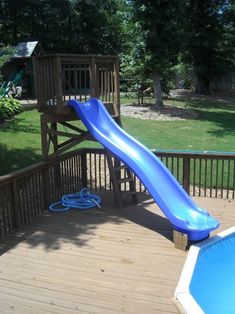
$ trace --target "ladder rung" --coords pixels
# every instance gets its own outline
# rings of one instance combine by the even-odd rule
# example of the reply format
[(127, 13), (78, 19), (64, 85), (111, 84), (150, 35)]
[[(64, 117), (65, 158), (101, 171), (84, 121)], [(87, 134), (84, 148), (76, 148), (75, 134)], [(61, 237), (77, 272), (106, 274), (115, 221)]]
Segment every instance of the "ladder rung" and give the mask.
[(119, 118), (120, 116), (117, 114), (113, 114), (115, 115), (111, 115), (113, 119), (114, 118), (115, 120), (115, 118)]
[(120, 179), (116, 181), (120, 184), (121, 183), (131, 182), (134, 180), (131, 178), (122, 178), (124, 179)]
[(132, 196), (137, 194), (137, 192), (135, 191), (131, 191), (128, 193)]
[(125, 165), (120, 165), (122, 166), (118, 166), (113, 168), (115, 172), (116, 171), (119, 171), (123, 169), (125, 169), (129, 168)]
[[(132, 199), (133, 203), (137, 203), (138, 201), (137, 197), (137, 193), (135, 190), (135, 181), (133, 176), (130, 170), (127, 165), (123, 164), (112, 155), (111, 152), (107, 151), (106, 154), (112, 183), (115, 199), (116, 205), (121, 208), (122, 200), (121, 202), (122, 197), (121, 184), (124, 183), (129, 183), (129, 195)], [(125, 176), (124, 178), (120, 178), (121, 174), (120, 170), (125, 170)]]

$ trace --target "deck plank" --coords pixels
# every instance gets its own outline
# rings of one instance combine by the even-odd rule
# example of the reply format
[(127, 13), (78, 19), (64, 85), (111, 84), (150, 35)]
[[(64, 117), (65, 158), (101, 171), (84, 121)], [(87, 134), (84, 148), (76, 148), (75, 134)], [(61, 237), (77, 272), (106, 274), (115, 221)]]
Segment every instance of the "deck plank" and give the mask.
[[(92, 313), (97, 314), (134, 313), (177, 313), (177, 309), (172, 302), (172, 297), (184, 263), (187, 253), (175, 249), (172, 240), (172, 229), (170, 224), (152, 200), (145, 200), (141, 205), (129, 206), (120, 210), (116, 209), (110, 201), (112, 197), (108, 196), (103, 202), (103, 208), (90, 210), (85, 212), (72, 211), (65, 213), (52, 214), (47, 212), (16, 232), (1, 241), (0, 248), (0, 313), (38, 314), (47, 313)], [(220, 231), (235, 224), (235, 201), (207, 199), (201, 198), (196, 200), (202, 208), (206, 208), (221, 221)]]

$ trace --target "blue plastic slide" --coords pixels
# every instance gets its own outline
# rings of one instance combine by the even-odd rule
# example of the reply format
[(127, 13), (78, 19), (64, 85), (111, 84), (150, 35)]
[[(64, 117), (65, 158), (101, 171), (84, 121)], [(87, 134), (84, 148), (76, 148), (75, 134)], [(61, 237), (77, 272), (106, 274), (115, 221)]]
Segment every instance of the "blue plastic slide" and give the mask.
[(206, 211), (198, 207), (181, 186), (165, 165), (149, 150), (134, 138), (125, 132), (112, 118), (101, 101), (97, 99), (91, 99), (85, 103), (80, 103), (76, 100), (69, 101), (68, 106), (73, 107), (77, 114), (93, 137), (122, 161), (129, 166), (132, 171), (136, 174), (170, 222), (175, 230), (187, 234), (190, 240), (194, 241), (201, 240), (208, 237), (211, 231), (215, 229), (219, 226), (219, 222)]

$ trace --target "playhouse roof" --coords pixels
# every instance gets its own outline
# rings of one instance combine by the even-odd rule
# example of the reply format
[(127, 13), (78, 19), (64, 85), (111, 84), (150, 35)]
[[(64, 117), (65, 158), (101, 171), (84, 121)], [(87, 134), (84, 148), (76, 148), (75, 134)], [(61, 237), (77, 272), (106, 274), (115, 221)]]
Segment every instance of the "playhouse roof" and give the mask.
[(38, 45), (38, 41), (32, 41), (28, 42), (22, 42), (18, 43), (16, 47), (16, 51), (14, 55), (13, 54), (13, 58), (24, 58), (31, 57), (33, 54), (37, 45)]

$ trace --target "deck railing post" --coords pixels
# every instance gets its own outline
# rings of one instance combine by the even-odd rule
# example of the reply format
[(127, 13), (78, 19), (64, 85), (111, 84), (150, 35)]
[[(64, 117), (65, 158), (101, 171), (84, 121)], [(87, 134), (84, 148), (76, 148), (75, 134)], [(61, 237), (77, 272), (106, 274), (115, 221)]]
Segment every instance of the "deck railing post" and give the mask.
[[(105, 150), (97, 148), (85, 148), (78, 151), (74, 151), (37, 164), (4, 176), (0, 177), (0, 237), (9, 232), (43, 211), (48, 209), (48, 205), (64, 191), (68, 182), (73, 187), (70, 179), (67, 177), (74, 174), (70, 168), (71, 164), (66, 161), (72, 158), (76, 157), (76, 175), (78, 178), (76, 182), (79, 187), (103, 186), (109, 190), (109, 172), (106, 161), (100, 158), (98, 164), (96, 158), (91, 158), (95, 155), (103, 155)], [(208, 197), (221, 197), (219, 190), (226, 189), (228, 193), (224, 193), (224, 197), (234, 199), (235, 197), (235, 154), (221, 154), (215, 153), (208, 154), (196, 153), (161, 152), (156, 154), (161, 158), (167, 158), (172, 157), (177, 158), (177, 163), (172, 164), (171, 171), (175, 169), (181, 180), (185, 190), (189, 193), (192, 186), (193, 195), (200, 195)], [(141, 182), (137, 181), (137, 190), (141, 192), (145, 189)], [(205, 188), (207, 192), (204, 194), (200, 193), (200, 189)], [(207, 165), (203, 162), (207, 159)], [(33, 197), (38, 195), (40, 192), (40, 197)], [(218, 162), (224, 160), (223, 164)], [(183, 172), (183, 178), (180, 177)], [(61, 182), (59, 179), (61, 174)]]
[(55, 95), (56, 97), (55, 101), (56, 101), (57, 112), (59, 113), (63, 112), (63, 100), (62, 75), (62, 61), (60, 56), (56, 56), (55, 58), (54, 77), (54, 83), (53, 81), (55, 91), (56, 91)]
[(96, 59), (93, 57), (92, 56), (90, 63), (90, 82), (91, 94), (91, 98), (99, 98), (99, 91), (98, 84), (97, 80), (98, 80), (97, 72), (97, 68)]
[(188, 194), (190, 193), (190, 156), (184, 156), (183, 161), (183, 187)]
[(13, 227), (16, 228), (20, 225), (19, 212), (19, 202), (17, 190), (17, 181), (15, 180), (13, 180), (11, 184), (12, 191), (12, 195), (13, 211), (13, 215), (12, 219)]
[(116, 114), (120, 115), (120, 90), (119, 73), (119, 63), (118, 58), (116, 61), (115, 59), (114, 66), (114, 82), (115, 88), (114, 86), (115, 96), (115, 101), (116, 107), (114, 105), (115, 109), (117, 107), (117, 111), (118, 111)]
[(87, 173), (87, 156), (86, 151), (82, 151), (81, 156), (80, 163), (81, 161), (81, 177), (82, 187), (87, 187), (88, 182)]
[(46, 210), (48, 208), (50, 200), (49, 201), (50, 197), (49, 192), (50, 186), (49, 173), (49, 169), (48, 167), (42, 170), (42, 174), (43, 190), (42, 188), (43, 194), (44, 210)]

